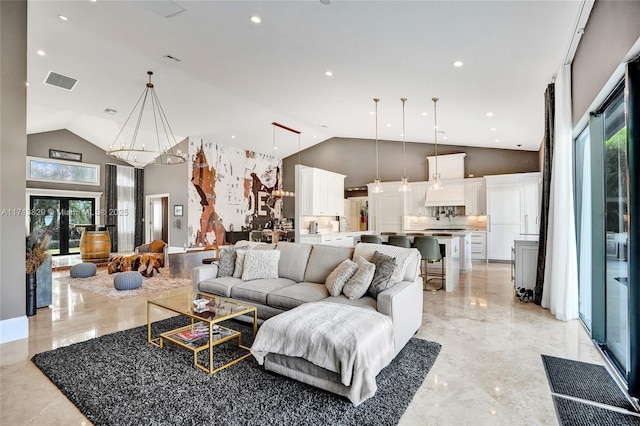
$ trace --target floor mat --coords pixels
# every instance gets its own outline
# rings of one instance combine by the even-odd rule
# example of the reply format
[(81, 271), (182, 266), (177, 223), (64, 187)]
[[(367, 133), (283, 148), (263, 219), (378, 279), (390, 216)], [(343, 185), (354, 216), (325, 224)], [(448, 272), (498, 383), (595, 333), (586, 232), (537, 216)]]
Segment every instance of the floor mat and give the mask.
[(541, 355), (543, 361), (552, 392), (594, 402), (625, 409), (631, 411), (636, 411), (631, 403), (604, 366), (545, 355)]
[(620, 426), (640, 426), (640, 416), (631, 414), (627, 414), (597, 406), (554, 395), (553, 399), (560, 426), (576, 426), (595, 425), (609, 426), (613, 425)]

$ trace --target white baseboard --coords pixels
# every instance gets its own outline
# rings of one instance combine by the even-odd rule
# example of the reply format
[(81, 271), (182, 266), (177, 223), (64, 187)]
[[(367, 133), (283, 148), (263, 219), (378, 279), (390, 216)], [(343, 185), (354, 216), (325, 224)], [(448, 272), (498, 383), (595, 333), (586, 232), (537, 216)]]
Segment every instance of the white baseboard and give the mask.
[(27, 315), (24, 316), (12, 318), (0, 321), (0, 344), (6, 343), (17, 340), (29, 338), (29, 325)]

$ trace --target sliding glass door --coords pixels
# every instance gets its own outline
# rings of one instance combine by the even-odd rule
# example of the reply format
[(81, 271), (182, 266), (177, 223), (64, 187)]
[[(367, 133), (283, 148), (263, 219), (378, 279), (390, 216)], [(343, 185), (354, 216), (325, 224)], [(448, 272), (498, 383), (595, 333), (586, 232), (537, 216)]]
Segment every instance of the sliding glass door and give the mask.
[(627, 139), (624, 94), (621, 89), (603, 110), (604, 128), (604, 179), (605, 201), (605, 286), (606, 296), (605, 300), (606, 348), (625, 377), (628, 373), (629, 347), (629, 300), (628, 279), (629, 275), (628, 258), (628, 194), (627, 177), (628, 173), (627, 152)]
[(86, 224), (95, 224), (95, 199), (60, 197), (30, 196), (30, 224), (31, 232), (47, 232), (52, 236), (48, 251), (53, 255), (62, 255), (79, 253), (81, 231), (75, 225)]

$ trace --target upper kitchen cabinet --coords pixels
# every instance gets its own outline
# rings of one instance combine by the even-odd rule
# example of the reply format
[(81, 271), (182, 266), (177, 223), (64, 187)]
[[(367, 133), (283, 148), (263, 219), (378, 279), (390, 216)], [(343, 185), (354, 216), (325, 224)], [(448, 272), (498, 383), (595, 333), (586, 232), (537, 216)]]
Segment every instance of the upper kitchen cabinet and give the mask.
[(405, 193), (403, 216), (423, 216), (426, 214), (425, 201), (427, 194), (427, 189), (428, 185), (427, 182), (410, 182), (410, 187), (411, 191)]
[(414, 191), (407, 193), (399, 192), (400, 182), (382, 182), (383, 193), (373, 193), (372, 189), (373, 183), (368, 184), (369, 200), (369, 229), (374, 231), (374, 233), (387, 232), (401, 232), (403, 229), (403, 218), (406, 198), (405, 194), (409, 194)]
[(296, 189), (296, 196), (300, 198), (300, 214), (303, 216), (344, 216), (344, 178), (347, 176), (325, 170), (316, 168), (301, 166), (295, 166), (299, 168), (299, 180)]
[(441, 180), (443, 188), (444, 189), (435, 191), (427, 189), (427, 193), (425, 205), (430, 207), (439, 206), (465, 206), (465, 179), (448, 179), (446, 180)]
[(464, 180), (464, 190), (465, 212), (466, 215), (486, 215), (486, 184), (484, 178), (471, 178)]
[(487, 256), (489, 260), (506, 261), (511, 261), (511, 248), (515, 240), (521, 240), (525, 234), (538, 234), (539, 204), (540, 173), (532, 173), (486, 176), (487, 232)]
[(426, 206), (465, 206), (464, 164), (464, 159), (467, 153), (459, 153), (457, 154), (451, 154), (426, 157), (429, 163), (429, 181), (433, 180), (436, 169), (437, 169), (444, 188), (438, 191), (428, 190), (425, 203)]

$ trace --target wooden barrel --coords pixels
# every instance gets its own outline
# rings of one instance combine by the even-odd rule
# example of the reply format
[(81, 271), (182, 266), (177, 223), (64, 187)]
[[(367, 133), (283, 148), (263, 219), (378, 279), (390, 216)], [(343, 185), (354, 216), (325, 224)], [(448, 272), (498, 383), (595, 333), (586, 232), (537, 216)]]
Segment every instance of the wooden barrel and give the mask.
[(101, 262), (108, 261), (110, 254), (111, 247), (110, 238), (108, 231), (83, 231), (80, 241), (80, 253), (83, 261), (92, 262)]

